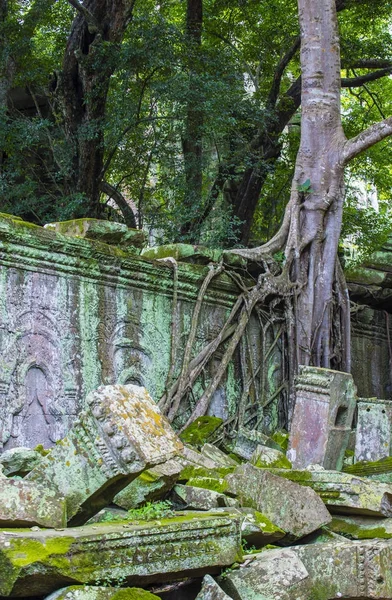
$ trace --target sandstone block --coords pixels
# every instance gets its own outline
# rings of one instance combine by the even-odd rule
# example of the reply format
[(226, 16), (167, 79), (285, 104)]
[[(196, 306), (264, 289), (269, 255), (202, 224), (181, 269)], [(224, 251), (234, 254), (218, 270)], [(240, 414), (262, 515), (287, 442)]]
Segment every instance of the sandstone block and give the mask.
[(203, 579), (201, 591), (200, 591), (195, 600), (230, 600), (230, 598), (219, 586), (213, 578), (209, 575), (205, 575), (204, 579)]
[(14, 448), (4, 451), (0, 456), (0, 462), (4, 468), (4, 474), (8, 476), (12, 475), (16, 475), (24, 476), (40, 463), (42, 456), (40, 453), (33, 449), (22, 447)]
[(156, 520), (143, 524), (100, 524), (71, 528), (61, 531), (48, 530), (34, 531), (0, 531), (0, 597), (30, 597), (47, 595), (72, 582), (76, 585), (91, 584), (98, 581), (120, 581), (128, 585), (147, 585), (153, 582), (168, 581), (188, 575), (200, 576), (208, 572), (215, 572), (241, 558), (240, 521), (229, 514), (189, 513), (160, 521)]
[(234, 467), (238, 466), (238, 462), (237, 462), (217, 447), (211, 444), (206, 443), (203, 446), (201, 451), (202, 455), (210, 459), (214, 462), (221, 466), (226, 467)]
[(290, 462), (283, 453), (275, 449), (266, 447), (268, 446), (258, 445), (256, 449), (253, 453), (250, 459), (250, 463), (259, 468), (285, 468), (290, 469), (292, 466)]
[(392, 408), (392, 402), (387, 400), (379, 400), (375, 398), (369, 399), (360, 398), (357, 403), (358, 409), (355, 449), (355, 462), (364, 461), (377, 461), (381, 459), (389, 457), (391, 446)]
[(390, 600), (392, 596), (392, 575), (390, 567), (392, 556), (392, 542), (378, 540), (367, 542), (350, 542), (319, 544), (316, 551), (314, 546), (298, 546), (287, 549), (267, 551), (258, 556), (246, 567), (230, 572), (225, 579), (219, 578), (219, 584), (236, 600), (307, 600), (328, 600), (340, 598), (355, 599), (360, 598)]
[(373, 516), (392, 517), (392, 485), (372, 481), (349, 474), (321, 469), (317, 470), (294, 471), (288, 470), (274, 470), (273, 473), (297, 482), (302, 485), (311, 487), (321, 498), (331, 512), (346, 514), (361, 514)]
[(110, 503), (115, 495), (146, 469), (166, 461), (181, 453), (183, 448), (182, 444), (145, 389), (134, 385), (102, 386), (87, 396), (87, 409), (80, 414), (79, 419), (64, 439), (60, 441), (27, 477), (28, 481), (35, 481), (57, 491), (66, 498), (68, 519), (71, 525), (82, 524), (102, 508)]
[(331, 517), (324, 504), (314, 491), (272, 474), (264, 469), (259, 469), (249, 464), (245, 464), (238, 467), (233, 473), (226, 476), (226, 480), (229, 484), (228, 491), (236, 495), (242, 506), (247, 506), (253, 508), (262, 513), (275, 525), (286, 532), (293, 540), (307, 535), (331, 521)]
[(57, 528), (65, 527), (66, 521), (66, 503), (65, 499), (57, 494), (53, 488), (45, 487), (34, 482), (28, 482), (24, 480), (16, 480), (5, 478), (0, 478), (0, 525), (3, 527), (18, 527), (35, 526)]
[(238, 504), (235, 500), (215, 491), (199, 487), (195, 487), (188, 485), (183, 485), (177, 484), (173, 489), (174, 494), (185, 504), (187, 509), (202, 510), (211, 510), (219, 507), (232, 506)]
[(290, 435), (289, 449), (287, 455), (294, 468), (302, 469), (312, 465), (320, 465), (327, 469), (342, 469), (344, 455), (349, 439), (356, 402), (356, 390), (351, 374), (315, 367), (300, 366), (298, 375), (296, 379), (296, 401)]

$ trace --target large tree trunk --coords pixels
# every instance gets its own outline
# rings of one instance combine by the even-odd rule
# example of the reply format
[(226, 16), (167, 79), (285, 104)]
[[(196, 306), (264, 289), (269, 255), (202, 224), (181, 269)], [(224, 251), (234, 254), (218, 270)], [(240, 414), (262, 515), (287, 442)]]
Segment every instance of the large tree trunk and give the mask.
[(73, 22), (64, 57), (57, 93), (63, 113), (66, 136), (73, 154), (71, 167), (65, 182), (66, 194), (84, 194), (88, 203), (82, 207), (84, 214), (93, 217), (99, 217), (101, 213), (99, 200), (100, 194), (100, 185), (103, 174), (104, 140), (103, 135), (103, 121), (105, 114), (107, 96), (111, 77), (116, 67), (116, 53), (132, 15), (134, 0), (85, 0), (82, 6), (77, 0), (68, 0), (79, 11)]
[(198, 233), (193, 231), (196, 224), (197, 210), (201, 208), (202, 192), (202, 131), (204, 118), (199, 95), (198, 75), (200, 74), (200, 49), (202, 41), (203, 5), (203, 0), (187, 0), (186, 29), (186, 35), (188, 48), (189, 94), (184, 136), (182, 142), (184, 161), (185, 178), (184, 211), (186, 216), (191, 218), (186, 220), (181, 227), (181, 236), (186, 238), (192, 232), (193, 238)]
[[(291, 266), (290, 277), (298, 286), (296, 309), (296, 322), (298, 359), (301, 364), (312, 364), (330, 368), (334, 350), (331, 344), (331, 323), (333, 304), (333, 290), (338, 244), (341, 228), (343, 204), (343, 153), (345, 138), (341, 122), (340, 91), (340, 53), (335, 0), (298, 0), (301, 37), (302, 98), (301, 142), (297, 159), (292, 191), (292, 213), (286, 253), (287, 260)], [(342, 367), (349, 368), (349, 359), (345, 356)]]

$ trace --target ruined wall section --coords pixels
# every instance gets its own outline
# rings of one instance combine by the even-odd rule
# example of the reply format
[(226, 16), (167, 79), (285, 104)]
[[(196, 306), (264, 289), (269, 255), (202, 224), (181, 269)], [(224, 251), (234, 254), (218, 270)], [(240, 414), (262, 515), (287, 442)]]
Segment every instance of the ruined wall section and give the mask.
[[(156, 402), (164, 391), (170, 361), (174, 270), (169, 263), (144, 259), (125, 249), (86, 239), (67, 236), (10, 218), (0, 218), (0, 440), (4, 448), (41, 443), (48, 447), (65, 435), (81, 408), (86, 394), (101, 384), (134, 383), (145, 386)], [(222, 274), (208, 287), (204, 300), (196, 338), (195, 353), (216, 336), (226, 319), (240, 292), (226, 274)], [(178, 309), (177, 314), (179, 335), (175, 369), (178, 374), (199, 288), (208, 270), (207, 266), (178, 263)], [(217, 391), (211, 405), (211, 411), (226, 420), (235, 415), (241, 394), (239, 357), (229, 365), (223, 384)], [(266, 386), (279, 387), (280, 360), (277, 346), (271, 354), (270, 380)], [(255, 361), (260, 360), (262, 339), (258, 321), (255, 317), (250, 326)], [(267, 429), (277, 426), (277, 395), (267, 411)], [(219, 363), (219, 351), (203, 375), (208, 380)], [(199, 394), (203, 382), (198, 382), (194, 394)], [(264, 426), (259, 411), (256, 415), (260, 427)], [(272, 331), (269, 335), (272, 344), (275, 335)], [(274, 389), (264, 392), (273, 397)]]

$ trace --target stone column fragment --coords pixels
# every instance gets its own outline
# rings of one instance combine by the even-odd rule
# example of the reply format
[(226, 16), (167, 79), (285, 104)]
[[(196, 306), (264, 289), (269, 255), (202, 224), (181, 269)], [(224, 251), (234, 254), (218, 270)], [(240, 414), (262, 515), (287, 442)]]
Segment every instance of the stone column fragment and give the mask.
[(363, 398), (359, 398), (357, 402), (358, 410), (358, 414), (355, 449), (355, 462), (364, 461), (377, 461), (390, 455), (391, 445), (392, 407), (392, 401), (385, 400), (381, 400), (374, 398), (367, 399)]
[(356, 390), (351, 374), (321, 368), (301, 366), (296, 381), (296, 401), (291, 429), (289, 448), (287, 455), (294, 468), (301, 469), (314, 464), (320, 465), (327, 469), (341, 469), (351, 429), (356, 402)]
[(182, 452), (182, 443), (149, 395), (145, 388), (133, 385), (112, 385), (100, 387), (86, 397), (87, 408), (80, 415), (78, 420), (65, 438), (56, 445), (45, 458), (26, 478), (30, 481), (36, 481), (57, 491), (66, 498), (68, 522), (72, 525), (82, 524), (111, 501), (116, 494), (146, 469), (166, 461)]

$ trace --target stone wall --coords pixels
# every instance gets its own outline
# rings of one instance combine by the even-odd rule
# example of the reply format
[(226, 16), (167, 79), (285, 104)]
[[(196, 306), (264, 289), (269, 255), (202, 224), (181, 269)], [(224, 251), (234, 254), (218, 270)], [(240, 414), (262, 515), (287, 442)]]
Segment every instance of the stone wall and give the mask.
[[(86, 394), (101, 384), (122, 383), (137, 383), (145, 386), (157, 402), (164, 391), (170, 362), (174, 272), (171, 264), (142, 258), (131, 250), (79, 237), (72, 237), (3, 216), (0, 220), (0, 404), (1, 442), (5, 448), (42, 443), (48, 447), (64, 436), (81, 408)], [(204, 297), (195, 343), (197, 352), (218, 334), (239, 293), (238, 288), (225, 273), (212, 281)], [(179, 332), (175, 374), (178, 374), (199, 288), (209, 269), (203, 265), (178, 263), (178, 305), (176, 315)], [(269, 354), (267, 373), (259, 368), (258, 385), (262, 386), (263, 402), (259, 403), (250, 422), (269, 431), (277, 427), (280, 395), (273, 395), (282, 383), (280, 344), (275, 344)], [(216, 391), (209, 411), (226, 420), (235, 416), (241, 393), (241, 362), (238, 356), (229, 366), (222, 386)], [(257, 369), (263, 354), (267, 353), (276, 336), (273, 326), (263, 334), (260, 321), (255, 316), (247, 329), (252, 349), (252, 369)], [(190, 407), (219, 364), (219, 351), (195, 386), (188, 400)], [(183, 406), (184, 419), (189, 413), (189, 406)], [(249, 363), (251, 356), (245, 356), (245, 363)]]

